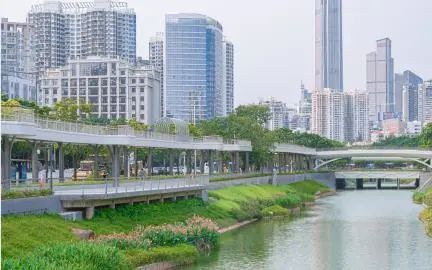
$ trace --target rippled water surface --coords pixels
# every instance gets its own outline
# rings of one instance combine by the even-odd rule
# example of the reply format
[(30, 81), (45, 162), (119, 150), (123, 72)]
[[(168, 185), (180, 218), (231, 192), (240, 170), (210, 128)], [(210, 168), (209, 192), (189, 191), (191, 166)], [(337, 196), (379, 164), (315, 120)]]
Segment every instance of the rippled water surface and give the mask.
[(359, 269), (363, 270), (376, 269), (384, 270), (389, 269), (432, 269), (432, 239), (426, 236), (423, 225), (417, 218), (422, 207), (411, 202), (411, 191), (383, 190), (344, 191), (335, 196), (320, 200), (315, 207), (309, 211), (305, 217), (290, 221), (285, 219), (279, 220), (263, 221), (227, 234), (222, 237), (220, 249), (214, 252), (208, 257), (202, 258), (199, 262), (187, 269), (331, 269)]

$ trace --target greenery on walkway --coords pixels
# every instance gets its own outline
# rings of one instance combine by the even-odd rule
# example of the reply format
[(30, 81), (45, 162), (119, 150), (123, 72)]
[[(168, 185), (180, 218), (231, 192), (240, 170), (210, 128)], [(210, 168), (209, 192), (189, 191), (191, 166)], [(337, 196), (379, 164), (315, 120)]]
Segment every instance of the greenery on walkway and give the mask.
[(395, 137), (391, 136), (381, 141), (374, 143), (373, 146), (384, 147), (399, 147), (403, 148), (412, 147), (421, 147), (428, 148), (432, 147), (432, 122), (423, 127), (421, 134), (417, 136), (401, 136)]
[[(157, 233), (152, 236), (151, 240), (159, 243), (144, 249), (132, 245), (126, 248), (111, 247), (100, 243), (88, 243), (80, 241), (72, 233), (72, 228), (91, 229), (98, 235), (129, 233), (137, 231), (137, 226), (143, 226), (144, 230), (151, 225), (164, 225), (152, 231), (163, 231), (165, 224), (175, 224), (197, 215), (216, 221), (219, 226), (227, 226), (248, 218), (266, 216), (287, 215), (290, 210), (276, 203), (278, 199), (296, 197), (296, 202), (292, 204), (286, 204), (287, 207), (301, 207), (304, 201), (311, 200), (316, 192), (328, 190), (325, 186), (312, 181), (306, 181), (293, 184), (280, 186), (264, 185), (254, 185), (236, 186), (209, 192), (210, 202), (206, 203), (198, 199), (193, 199), (161, 204), (142, 204), (122, 206), (115, 209), (110, 208), (97, 210), (93, 220), (75, 222), (67, 221), (56, 215), (28, 216), (7, 216), (2, 218), (2, 249), (3, 269), (27, 269), (22, 265), (27, 262), (45, 267), (32, 269), (56, 269), (57, 260), (63, 260), (65, 254), (74, 254), (79, 251), (91, 250), (88, 258), (96, 258), (102, 255), (95, 251), (95, 245), (101, 245), (101, 251), (111, 255), (113, 261), (111, 264), (118, 269), (135, 267), (142, 264), (161, 261), (171, 261), (183, 263), (191, 263), (199, 256), (196, 247), (182, 243), (196, 244), (203, 241), (193, 241), (188, 238), (184, 241), (171, 241), (176, 234), (167, 234), (163, 237)], [(81, 268), (79, 255), (76, 261), (70, 262), (64, 259), (63, 269), (99, 269), (91, 264)], [(199, 232), (194, 240), (205, 238), (214, 244), (215, 239), (213, 234), (205, 234)], [(183, 229), (171, 226), (170, 228)]]
[(12, 199), (23, 198), (32, 197), (47, 196), (52, 195), (52, 191), (49, 189), (37, 189), (35, 190), (16, 190), (2, 191), (1, 198), (3, 200), (8, 199)]

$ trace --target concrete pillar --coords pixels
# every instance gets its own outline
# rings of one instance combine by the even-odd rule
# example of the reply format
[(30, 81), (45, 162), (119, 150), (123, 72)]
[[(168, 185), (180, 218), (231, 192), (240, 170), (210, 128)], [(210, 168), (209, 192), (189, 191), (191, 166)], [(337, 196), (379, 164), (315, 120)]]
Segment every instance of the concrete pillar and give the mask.
[(397, 188), (399, 191), (400, 187), (400, 180), (401, 179), (397, 178)]
[(174, 155), (173, 150), (169, 150), (169, 173), (170, 175), (174, 175)]
[(128, 162), (129, 155), (127, 146), (123, 146), (123, 175), (127, 178), (129, 175), (129, 171), (128, 167), (129, 161)]
[(363, 189), (363, 179), (361, 178), (357, 179), (356, 180), (356, 189)]
[(151, 176), (152, 174), (152, 150), (150, 147), (148, 152), (147, 159), (147, 164), (148, 176)]
[[(40, 142), (34, 141), (33, 140), (32, 147), (32, 179), (33, 177), (34, 181), (38, 181), (39, 167), (38, 156), (37, 151), (39, 143)], [(59, 160), (60, 158), (60, 151), (59, 153)], [(59, 162), (59, 166), (60, 168), (60, 164)], [(3, 173), (3, 170), (2, 171)]]
[(208, 152), (208, 163), (209, 171), (209, 175), (212, 175), (214, 170), (214, 163), (213, 156), (213, 152), (214, 151), (210, 150)]
[(235, 153), (234, 151), (234, 171), (235, 173), (239, 173), (240, 171), (240, 154), (237, 150)]
[(205, 165), (204, 167), (205, 161), (205, 153), (202, 149), (200, 152), (200, 159), (199, 163), (200, 167), (200, 173), (203, 174), (204, 172)]
[(249, 152), (245, 152), (245, 172), (248, 173), (250, 172), (249, 157)]
[(193, 151), (189, 150), (187, 150), (186, 153), (186, 160), (187, 174), (191, 174), (192, 172), (193, 163), (192, 161), (194, 157), (192, 156), (194, 155)]
[(94, 151), (95, 159), (93, 171), (93, 175), (95, 179), (98, 179), (99, 177), (99, 147), (98, 145), (94, 145), (93, 147)]
[(218, 156), (217, 165), (218, 163), (217, 168), (218, 173), (223, 173), (223, 153), (222, 151), (217, 154), (219, 154)]
[[(59, 175), (59, 180), (60, 182), (64, 182), (65, 178), (64, 177), (64, 158), (63, 143), (58, 143), (58, 157)], [(96, 167), (96, 162), (95, 165)]]
[(381, 180), (383, 179), (378, 178), (377, 181), (377, 189), (381, 189)]
[(112, 170), (113, 184), (114, 187), (118, 187), (119, 186), (120, 166), (120, 146), (116, 145), (111, 145), (113, 146), (109, 146), (110, 155), (111, 155)]
[(94, 206), (89, 207), (85, 208), (85, 219), (89, 220), (93, 218), (94, 214)]
[(112, 203), (112, 205), (111, 203), (109, 207), (112, 209), (115, 209), (116, 207), (115, 203)]
[(13, 144), (15, 137), (2, 136), (1, 139), (1, 169), (2, 185), (2, 189), (5, 190), (9, 190), (10, 188), (10, 184), (11, 162), (11, 152), (13, 145)]

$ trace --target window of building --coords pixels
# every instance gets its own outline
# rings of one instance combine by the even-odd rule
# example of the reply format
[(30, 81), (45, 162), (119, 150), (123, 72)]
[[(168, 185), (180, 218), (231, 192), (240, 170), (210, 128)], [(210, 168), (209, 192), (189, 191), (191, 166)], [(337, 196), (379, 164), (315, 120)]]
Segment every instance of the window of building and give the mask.
[(144, 100), (144, 96), (141, 96), (140, 99), (141, 102), (145, 101)]
[(80, 64), (80, 76), (100, 76), (107, 75), (107, 63), (84, 63)]
[(141, 93), (144, 93), (144, 87), (141, 87), (140, 90)]

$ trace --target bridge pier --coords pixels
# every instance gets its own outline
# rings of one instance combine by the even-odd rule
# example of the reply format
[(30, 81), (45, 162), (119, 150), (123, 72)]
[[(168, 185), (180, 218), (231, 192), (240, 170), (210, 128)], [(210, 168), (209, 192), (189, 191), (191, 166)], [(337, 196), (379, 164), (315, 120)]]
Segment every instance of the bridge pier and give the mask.
[(381, 183), (382, 179), (380, 178), (378, 178), (377, 181), (377, 189), (381, 189)]
[[(93, 148), (94, 149), (95, 161), (93, 171), (93, 175), (95, 179), (99, 178), (99, 147), (98, 145), (94, 145)], [(60, 156), (60, 151), (59, 154)]]
[(150, 148), (148, 149), (147, 162), (147, 168), (148, 172), (147, 173), (148, 176), (151, 176), (153, 171), (152, 170), (152, 148)]
[(233, 153), (234, 158), (234, 162), (235, 166), (234, 167), (234, 171), (235, 173), (239, 173), (240, 171), (240, 159), (239, 152), (237, 151)]
[(169, 175), (174, 175), (174, 155), (173, 150), (170, 150), (169, 153)]
[(357, 178), (356, 181), (356, 189), (361, 189), (359, 190), (363, 189), (364, 180), (361, 178)]
[(249, 157), (249, 152), (245, 152), (245, 160), (244, 169), (245, 167), (244, 171), (245, 173), (249, 173), (250, 172)]
[(108, 148), (110, 152), (112, 164), (112, 169), (113, 185), (114, 187), (118, 187), (119, 186), (120, 168), (120, 146), (116, 145), (111, 145), (113, 146), (109, 146)]
[(216, 154), (218, 155), (217, 162), (217, 172), (219, 173), (223, 173), (223, 152), (221, 151)]
[(90, 206), (90, 207), (85, 208), (85, 219), (89, 220), (93, 218), (94, 216), (95, 207), (94, 206)]
[(200, 158), (199, 162), (200, 170), (200, 174), (203, 174), (204, 173), (205, 165), (205, 151), (203, 150), (198, 151), (200, 152)]

